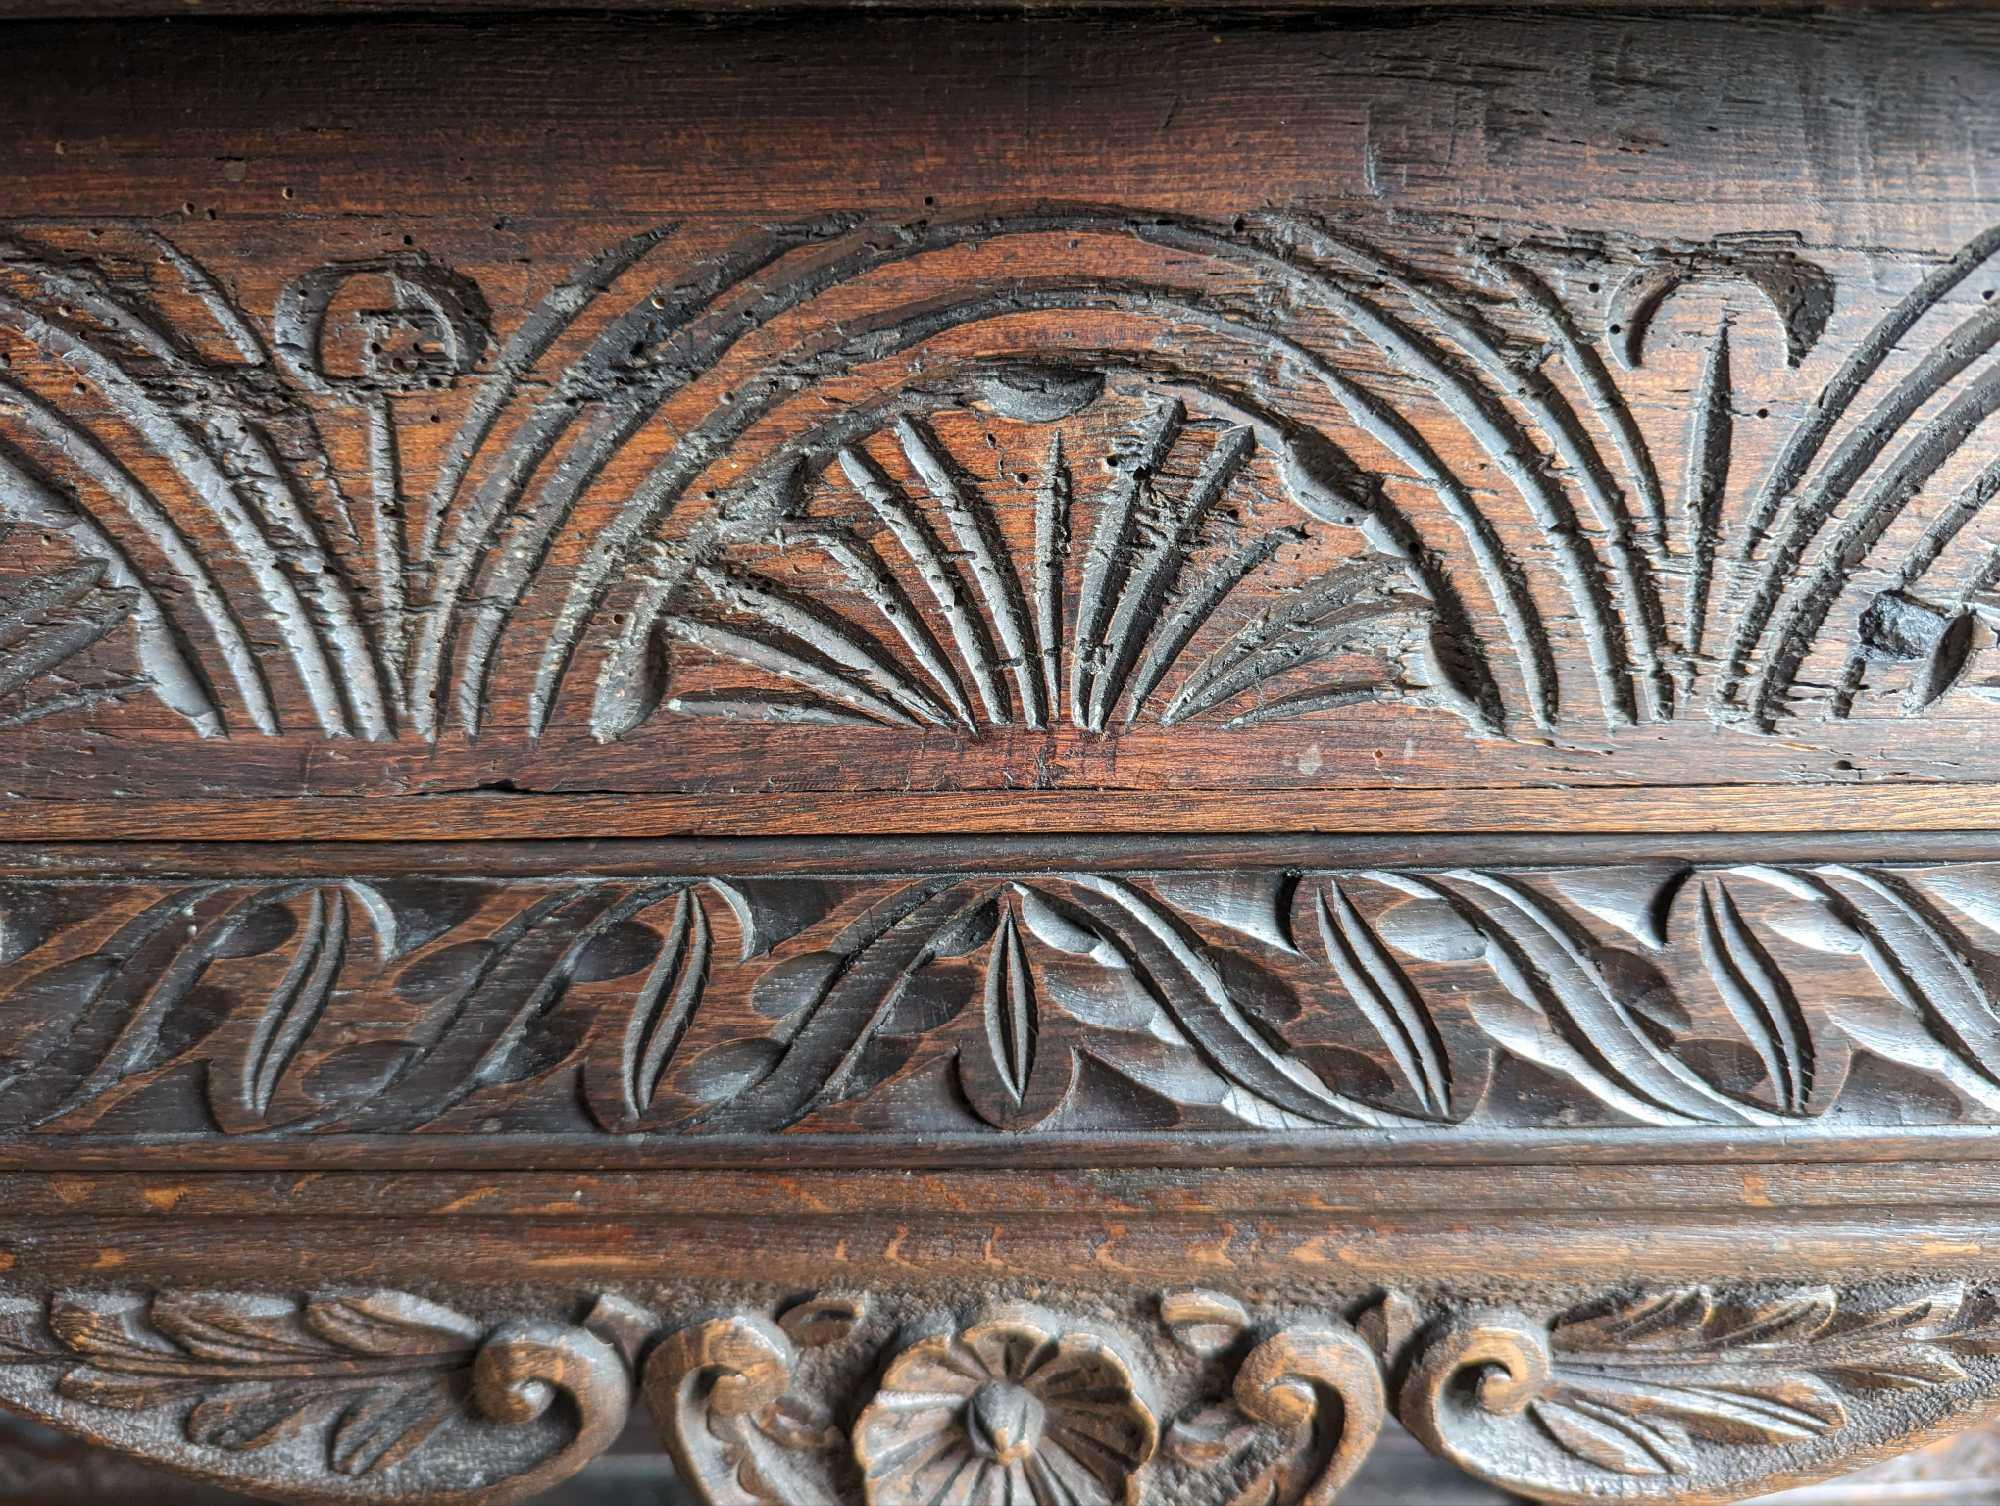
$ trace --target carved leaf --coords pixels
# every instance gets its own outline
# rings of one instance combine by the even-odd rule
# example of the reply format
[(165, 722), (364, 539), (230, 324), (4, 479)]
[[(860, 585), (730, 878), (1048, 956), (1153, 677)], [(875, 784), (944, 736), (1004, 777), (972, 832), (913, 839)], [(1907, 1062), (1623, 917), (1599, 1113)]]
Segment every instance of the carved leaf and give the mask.
[[(244, 1488), (268, 1490), (275, 1479), (314, 1499), (384, 1500), (417, 1486), (454, 1498), (523, 1499), (573, 1474), (621, 1430), (629, 1401), (630, 1377), (616, 1349), (582, 1329), (551, 1323), (511, 1322), (489, 1331), (454, 1310), (407, 1294), (383, 1291), (290, 1300), (234, 1293), (168, 1292), (151, 1297), (54, 1294), (35, 1323), (25, 1302), (9, 1313), (22, 1331), (0, 1348), (0, 1376), (9, 1404), (68, 1432)], [(446, 1428), (462, 1430), (451, 1446), (429, 1450), (418, 1475), (383, 1481)], [(481, 1430), (523, 1428), (505, 1443)]]
[(1722, 1301), (1704, 1287), (1653, 1292), (1562, 1320), (1550, 1332), (1553, 1386), (1536, 1404), (1536, 1417), (1565, 1448), (1594, 1464), (1623, 1473), (1686, 1472), (1688, 1439), (1735, 1446), (1792, 1444), (1826, 1436), (1846, 1425), (1851, 1411), (1838, 1392), (1920, 1391), (1964, 1381), (1968, 1372), (1950, 1351), (1960, 1304), (1956, 1292), (1930, 1293), (1882, 1308), (1850, 1311), (1832, 1288), (1818, 1288)]
[(384, 1386), (356, 1398), (342, 1412), (329, 1441), (329, 1465), (339, 1475), (354, 1477), (387, 1470), (412, 1455), (440, 1428), (450, 1420), (461, 1404), (448, 1386), (411, 1385), (402, 1387)]
[(243, 1107), (258, 1119), (268, 1118), (278, 1084), (299, 1054), (332, 997), (346, 958), (348, 942), (348, 909), (346, 893), (338, 889), (314, 889), (308, 897), (306, 914), (294, 941), (290, 967), (259, 1014), (244, 1055), (241, 1088)]
[(534, 1082), (569, 1064), (582, 1049), (591, 1024), (590, 1012), (564, 1008), (574, 989), (649, 972), (661, 956), (662, 937), (635, 918), (681, 891), (677, 883), (604, 884), (562, 887), (524, 906), (483, 936), (432, 949), (411, 959), (394, 981), (397, 992), (426, 1011), (418, 1057), (397, 1079), (394, 1094), (358, 1112), (350, 1122), (436, 1116), (484, 1088)]
[(651, 1105), (687, 1031), (707, 983), (712, 943), (709, 921), (698, 891), (688, 888), (677, 897), (669, 929), (647, 978), (634, 998), (622, 1042), (620, 1073), (625, 1115), (636, 1119)]
[(1602, 1351), (1617, 1354), (1693, 1354), (1747, 1347), (1767, 1348), (1809, 1342), (1828, 1328), (1837, 1310), (1837, 1297), (1829, 1287), (1782, 1294), (1753, 1304), (1718, 1303), (1707, 1288), (1693, 1287), (1649, 1293), (1596, 1314), (1572, 1316), (1556, 1326), (1550, 1340), (1557, 1353)]
[[(1423, 902), (1438, 919), (1418, 932), (1421, 937), (1455, 937), (1469, 929), (1481, 942), (1478, 953), (1503, 990), (1474, 992), (1467, 1002), (1481, 1028), (1500, 1046), (1578, 1084), (1600, 1101), (1643, 1122), (1662, 1124), (1767, 1121), (1775, 1116), (1726, 1096), (1655, 1038), (1652, 974), (1640, 978), (1597, 945), (1571, 918), (1517, 877), (1461, 870), (1450, 887), (1429, 878), (1383, 875), (1384, 881)], [(1452, 955), (1464, 955), (1470, 948), (1453, 945)]]
[(1762, 1059), (1781, 1110), (1804, 1115), (1812, 1094), (1815, 1049), (1810, 1025), (1787, 979), (1745, 923), (1724, 881), (1705, 882), (1700, 891), (1700, 944), (1710, 977), (1732, 1015)]
[[(0, 729), (135, 694), (146, 688), (145, 679), (92, 680), (76, 678), (77, 660), (131, 617), (138, 598), (135, 592), (110, 589), (106, 562), (99, 560), (30, 580), (0, 581)], [(0, 547), (4, 547), (9, 530), (0, 522)]]
[[(89, 1405), (136, 1413), (194, 1399), (183, 1426), (193, 1444), (239, 1452), (270, 1448), (337, 1412), (329, 1443), (329, 1467), (347, 1476), (387, 1468), (419, 1446), (462, 1405), (464, 1379), (478, 1347), (481, 1330), (452, 1310), (400, 1294), (378, 1293), (316, 1300), (301, 1304), (218, 1294), (163, 1295), (146, 1304), (57, 1298), (48, 1307), (48, 1329), (70, 1362), (55, 1385), (59, 1396)], [(12, 1363), (47, 1362), (51, 1354), (28, 1354)]]
[(1404, 1081), (1427, 1113), (1444, 1118), (1450, 1111), (1450, 1069), (1435, 1022), (1416, 989), (1335, 880), (1324, 883), (1317, 896), (1316, 913), (1325, 954), (1354, 1002), (1389, 1053)]
[(1990, 1362), (1990, 1296), (1953, 1287), (1883, 1294), (1877, 1288), (1768, 1290), (1720, 1295), (1700, 1286), (1643, 1292), (1594, 1304), (1544, 1325), (1514, 1311), (1485, 1309), (1436, 1319), (1410, 1359), (1400, 1414), (1420, 1439), (1479, 1478), (1537, 1498), (1577, 1502), (1607, 1499), (1677, 1501), (1704, 1494), (1735, 1500), (1791, 1483), (1843, 1473), (1860, 1457), (1881, 1457), (1983, 1404), (1995, 1379)]
[(439, 1358), (457, 1355), (478, 1337), (478, 1327), (452, 1310), (398, 1293), (382, 1293), (310, 1301), (302, 1308), (305, 1325), (337, 1348), (376, 1357)]
[[(19, 977), (0, 1005), (0, 1044), (12, 1090), (0, 1095), (0, 1113), (19, 1122), (62, 1122), (68, 1127), (85, 1128), (115, 1103), (203, 1045), (235, 1005), (231, 990), (210, 984), (217, 970), (231, 963), (265, 957), (296, 941), (291, 899), (308, 886), (247, 886), (195, 885), (171, 893), (129, 920), (89, 954)], [(294, 1030), (308, 1028), (314, 1000), (308, 995), (302, 1020), (296, 996), (281, 985), (272, 1005)], [(238, 1094), (212, 1076), (210, 1097), (227, 1124), (241, 1119)]]
[(1567, 1403), (1544, 1399), (1532, 1403), (1531, 1413), (1561, 1447), (1578, 1458), (1624, 1476), (1654, 1476), (1687, 1473), (1691, 1466), (1684, 1449), (1685, 1437), (1677, 1437), (1673, 1429), (1657, 1425), (1585, 1398)]
[(2000, 959), (1980, 950), (1923, 895), (1896, 875), (1839, 864), (1813, 870), (1750, 868), (1742, 871), (1799, 902), (1799, 913), (1774, 920), (1774, 925), (1803, 946), (1864, 959), (1885, 990), (1885, 1000), (1836, 1001), (1834, 1017), (1855, 1043), (1888, 1058), (1943, 1077), (1979, 1103), (2000, 1109)]

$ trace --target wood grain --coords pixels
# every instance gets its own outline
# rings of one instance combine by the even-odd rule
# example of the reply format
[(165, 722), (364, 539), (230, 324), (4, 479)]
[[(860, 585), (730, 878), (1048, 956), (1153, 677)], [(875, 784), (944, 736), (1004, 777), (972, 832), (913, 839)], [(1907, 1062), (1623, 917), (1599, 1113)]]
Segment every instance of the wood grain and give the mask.
[[(1993, 562), (1978, 433), (1994, 408), (1991, 215), (1936, 181), (1977, 158), (1984, 122), (1937, 96), (1932, 57), (1983, 77), (1989, 44), (1976, 19), (1951, 16), (1876, 48), (1867, 21), (1660, 19), (1645, 80), (1620, 76), (1618, 20), (1568, 18), (1561, 55), (1610, 68), (1611, 106), (1547, 63), (1547, 33), (1498, 18), (1425, 22), (1425, 55), (1453, 61), (1429, 94), (1370, 91), (1398, 71), (1403, 33), (1345, 25), (1335, 49), (1282, 45), (1257, 26), (1024, 20), (1003, 37), (1043, 61), (1024, 83), (985, 67), (994, 32), (963, 22), (801, 20), (778, 34), (654, 18), (382, 23), (353, 51), (325, 24), (129, 26), (104, 50), (89, 30), (15, 26), (7, 159), (20, 214), (4, 252), (10, 553), (0, 711), (16, 795), (179, 798), (490, 791), (761, 794), (1599, 788), (1729, 782), (1789, 787), (1989, 782)], [(1765, 163), (1848, 152), (1866, 123), (1747, 110), (1697, 65), (1724, 28), (1770, 93), (1833, 66), (1916, 122), (1962, 123), (1944, 155), (1877, 132), (1847, 194), (1792, 198)], [(1596, 171), (1571, 142), (1628, 143), (1616, 196), (1565, 190)], [(448, 112), (411, 59), (449, 53), (477, 90)], [(720, 74), (757, 76), (789, 101), (783, 122), (742, 110)], [(1277, 98), (1342, 129), (1314, 138), (1242, 103)], [(544, 39), (530, 98), (507, 60), (524, 36)], [(607, 112), (597, 79), (614, 67), (640, 108)], [(1106, 66), (1131, 74), (1114, 105), (1085, 86)], [(278, 121), (341, 120), (339, 150)], [(1455, 146), (1453, 111), (1485, 123)]]
[(1824, 789), (1727, 785), (1602, 789), (1386, 788), (1242, 793), (1180, 789), (1144, 795), (1096, 791), (1020, 791), (1002, 795), (933, 794), (591, 795), (432, 794), (419, 797), (78, 801), (27, 799), (0, 802), (0, 842), (147, 841), (169, 832), (199, 833), (203, 842), (477, 841), (501, 832), (523, 840), (576, 840), (614, 831), (617, 838), (1060, 834), (1202, 834), (1223, 831), (1361, 836), (1386, 833), (1634, 834), (1671, 840), (1696, 828), (1699, 834), (1975, 832), (1991, 825), (2000, 787), (1927, 784)]
[(1518, 1499), (1708, 1505), (1848, 1470), (1977, 1421), (2000, 1399), (2000, 465), (1989, 463), (2000, 396), (2000, 22), (1983, 10), (1353, 8), (679, 11), (671, 4), (326, 8), (313, 0), (107, 1), (41, 21), (39, 0), (0, 2), (0, 1405), (198, 1478), (278, 1499), (481, 1506), (543, 1494), (607, 1447), (637, 1397), (703, 1506), (1330, 1506), (1397, 1416), (1428, 1450)]

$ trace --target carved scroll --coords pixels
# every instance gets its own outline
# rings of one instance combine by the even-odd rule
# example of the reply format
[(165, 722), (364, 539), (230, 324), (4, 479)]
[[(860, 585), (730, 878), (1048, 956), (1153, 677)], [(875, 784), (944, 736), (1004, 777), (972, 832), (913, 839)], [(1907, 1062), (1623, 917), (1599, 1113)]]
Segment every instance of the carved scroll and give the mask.
[[(1196, 1289), (1162, 1296), (1160, 1318), (1182, 1348), (1203, 1356), (1240, 1355), (1231, 1385), (1231, 1404), (1198, 1409), (1179, 1420), (1169, 1434), (1168, 1448), (1182, 1463), (1201, 1471), (1228, 1470), (1239, 1476), (1231, 1506), (1329, 1506), (1367, 1460), (1387, 1413), (1380, 1357), (1367, 1341), (1343, 1321), (1304, 1322), (1272, 1331), (1258, 1329), (1246, 1307), (1225, 1293)], [(1278, 1450), (1261, 1449), (1240, 1421), (1277, 1432)]]
[(742, 1314), (709, 1319), (667, 1335), (653, 1350), (644, 1370), (644, 1395), (681, 1477), (703, 1492), (710, 1506), (808, 1506), (812, 1491), (781, 1454), (798, 1440), (784, 1428), (784, 1405), (793, 1374), (794, 1350), (788, 1335), (760, 1316)]
[(1541, 1502), (1622, 1501), (1721, 1502), (1830, 1476), (1914, 1446), (1991, 1408), (2000, 1373), (2000, 1311), (1991, 1292), (1942, 1286), (1883, 1296), (1819, 1288), (1735, 1296), (1693, 1287), (1646, 1292), (1586, 1306), (1548, 1321), (1505, 1309), (1449, 1313), (1419, 1343), (1399, 1400), (1401, 1418), (1426, 1445), (1475, 1475)]
[(624, 1423), (631, 1390), (627, 1369), (613, 1348), (582, 1328), (538, 1319), (508, 1320), (487, 1328), (455, 1310), (404, 1293), (377, 1291), (292, 1300), (225, 1293), (164, 1293), (150, 1297), (68, 1294), (6, 1301), (0, 1352), (0, 1400), (53, 1427), (236, 1488), (299, 1502), (416, 1501), (484, 1506), (527, 1500), (575, 1473), (613, 1441)]

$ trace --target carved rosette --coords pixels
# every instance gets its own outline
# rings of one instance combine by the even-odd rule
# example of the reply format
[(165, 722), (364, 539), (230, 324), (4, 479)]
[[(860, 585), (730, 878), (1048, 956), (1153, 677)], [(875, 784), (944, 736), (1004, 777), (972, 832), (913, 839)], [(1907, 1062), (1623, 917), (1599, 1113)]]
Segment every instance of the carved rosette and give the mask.
[(854, 1446), (869, 1506), (915, 1506), (941, 1499), (991, 1506), (1029, 1499), (1102, 1506), (1139, 1501), (1139, 1472), (1153, 1455), (1157, 1426), (1126, 1360), (1103, 1338), (1081, 1331), (1056, 1332), (1036, 1316), (1014, 1313), (988, 1317), (956, 1333), (920, 1339), (891, 1360), (874, 1398), (854, 1424)]

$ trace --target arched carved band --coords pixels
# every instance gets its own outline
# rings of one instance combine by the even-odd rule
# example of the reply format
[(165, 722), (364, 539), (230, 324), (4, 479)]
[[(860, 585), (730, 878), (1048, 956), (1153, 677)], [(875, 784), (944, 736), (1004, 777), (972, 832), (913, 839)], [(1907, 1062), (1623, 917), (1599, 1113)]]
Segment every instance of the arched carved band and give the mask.
[[(1772, 466), (1751, 466), (1732, 414), (1825, 346), (1835, 275), (1786, 235), (1727, 236), (1707, 245), (1498, 246), (1463, 225), (1420, 259), (1378, 248), (1348, 224), (1282, 213), (1222, 221), (1094, 204), (1039, 204), (883, 222), (836, 212), (683, 253), (690, 227), (646, 229), (588, 258), (505, 332), (472, 280), (415, 251), (299, 270), (267, 311), (237, 307), (220, 278), (148, 229), (50, 226), (0, 242), (0, 334), (23, 353), (0, 382), (0, 521), (61, 534), (61, 564), (114, 593), (86, 609), (0, 650), (0, 730), (153, 695), (204, 733), (437, 740), (450, 725), (624, 738), (658, 715), (841, 722), (909, 731), (1069, 726), (1093, 740), (1213, 712), (1218, 729), (1398, 698), (1459, 713), (1481, 737), (1583, 736), (1700, 713), (1769, 731), (1781, 717), (1848, 717), (1869, 679), (1897, 685), (1902, 715), (1971, 688), (1999, 562), (1977, 538), (1997, 483), (1955, 462), (2000, 403), (2000, 379), (1975, 363), (2000, 340), (1999, 317), (1963, 296), (2000, 241), (1986, 232), (1865, 326), (1816, 401), (1805, 391)], [(1778, 313), (1783, 353), (1749, 371), (1765, 320), (1707, 329), (1693, 398), (1649, 394), (1641, 347), (1692, 287), (1751, 292)], [(1329, 676), (1359, 629), (1331, 586), (1344, 567), (1373, 560), (1422, 611), (1424, 660), (1357, 683)], [(451, 439), (421, 482), (404, 473), (416, 398), (456, 413)], [(1873, 379), (1920, 322), (1960, 321), (1884, 392)], [(743, 681), (670, 683), (675, 656)], [(989, 419), (1034, 455), (999, 470)], [(1827, 637), (1837, 659), (1828, 693), (1805, 672)], [(65, 642), (86, 675), (47, 693)], [(924, 432), (938, 412), (968, 420), (957, 434)]]

